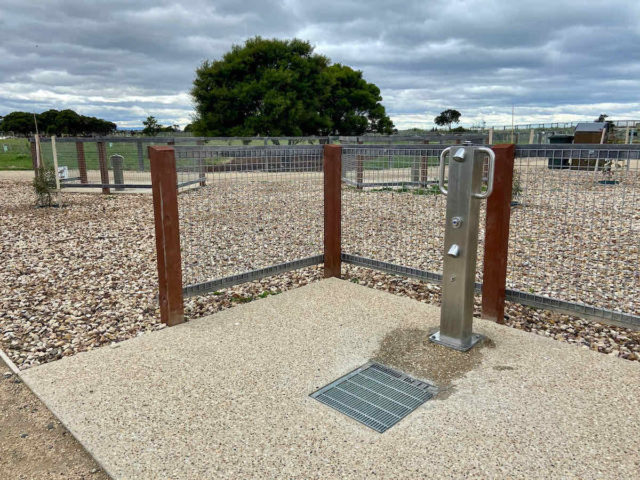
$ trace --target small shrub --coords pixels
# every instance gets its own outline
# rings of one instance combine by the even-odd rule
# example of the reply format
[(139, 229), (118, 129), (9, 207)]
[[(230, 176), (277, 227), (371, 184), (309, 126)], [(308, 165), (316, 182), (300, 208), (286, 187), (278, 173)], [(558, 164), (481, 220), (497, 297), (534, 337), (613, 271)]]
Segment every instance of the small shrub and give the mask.
[(44, 207), (52, 207), (52, 195), (56, 190), (56, 173), (53, 167), (40, 167), (37, 171), (36, 175), (32, 183), (35, 192), (37, 196), (37, 206)]
[(520, 172), (518, 172), (514, 175), (513, 179), (512, 190), (512, 200), (514, 201), (520, 198), (521, 193), (522, 195), (522, 190)]

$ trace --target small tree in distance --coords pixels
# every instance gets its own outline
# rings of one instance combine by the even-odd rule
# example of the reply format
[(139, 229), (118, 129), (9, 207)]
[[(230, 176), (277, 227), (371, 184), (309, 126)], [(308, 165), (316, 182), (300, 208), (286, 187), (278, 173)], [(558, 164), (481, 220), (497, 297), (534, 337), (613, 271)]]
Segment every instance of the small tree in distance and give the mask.
[(146, 120), (142, 122), (145, 127), (142, 131), (144, 135), (151, 136), (155, 136), (161, 131), (163, 127), (159, 124), (154, 116), (148, 116)]
[(460, 112), (454, 109), (449, 109), (442, 111), (439, 115), (434, 118), (434, 123), (439, 126), (447, 126), (450, 131), (451, 129), (451, 125), (459, 123), (459, 120), (461, 116)]

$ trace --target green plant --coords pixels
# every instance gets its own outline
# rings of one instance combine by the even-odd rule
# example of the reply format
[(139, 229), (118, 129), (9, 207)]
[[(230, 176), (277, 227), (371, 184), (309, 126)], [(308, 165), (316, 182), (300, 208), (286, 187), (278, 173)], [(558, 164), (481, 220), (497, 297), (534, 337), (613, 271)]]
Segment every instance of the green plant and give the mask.
[(52, 206), (52, 195), (56, 190), (56, 176), (57, 174), (52, 166), (48, 167), (42, 167), (38, 168), (36, 175), (32, 183), (33, 188), (37, 196), (37, 205), (43, 207), (47, 206), (48, 207)]
[(438, 185), (434, 184), (430, 184), (427, 188), (420, 188), (413, 190), (413, 194), (418, 195), (438, 195), (441, 193)]
[(520, 172), (518, 172), (514, 175), (513, 179), (512, 188), (512, 200), (517, 200), (515, 199), (519, 198), (522, 193), (521, 179)]

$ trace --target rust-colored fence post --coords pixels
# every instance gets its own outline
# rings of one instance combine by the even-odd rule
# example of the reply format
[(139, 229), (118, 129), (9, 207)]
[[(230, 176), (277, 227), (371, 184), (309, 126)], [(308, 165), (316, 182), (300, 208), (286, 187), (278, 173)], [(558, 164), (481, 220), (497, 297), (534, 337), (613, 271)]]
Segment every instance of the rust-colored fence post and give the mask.
[(87, 184), (88, 182), (87, 169), (84, 148), (84, 143), (80, 141), (76, 142), (77, 162), (81, 184)]
[(102, 191), (103, 194), (110, 194), (110, 188), (103, 185), (109, 185), (109, 179), (108, 168), (106, 158), (106, 146), (104, 141), (98, 141), (97, 144), (98, 158), (100, 174), (101, 177)]
[(160, 309), (162, 322), (170, 326), (176, 325), (184, 322), (184, 310), (183, 303), (181, 258), (178, 208), (177, 175), (174, 148), (166, 146), (149, 146), (148, 151), (150, 162), (155, 225)]
[(364, 155), (356, 155), (356, 189), (363, 189), (364, 177)]
[(37, 146), (36, 145), (35, 139), (34, 137), (33, 141), (29, 140), (30, 146), (30, 150), (32, 161), (32, 166), (35, 173), (37, 175), (38, 168), (37, 161), (37, 154), (36, 150)]
[(324, 145), (323, 150), (324, 202), (324, 278), (334, 277), (341, 278), (341, 187), (342, 165), (342, 147), (337, 145)]
[(484, 254), (483, 282), (482, 293), (482, 317), (500, 323), (504, 323), (504, 312), (508, 250), (512, 187), (514, 168), (515, 146), (514, 144), (492, 146), (495, 153), (495, 166), (493, 190), (487, 201)]

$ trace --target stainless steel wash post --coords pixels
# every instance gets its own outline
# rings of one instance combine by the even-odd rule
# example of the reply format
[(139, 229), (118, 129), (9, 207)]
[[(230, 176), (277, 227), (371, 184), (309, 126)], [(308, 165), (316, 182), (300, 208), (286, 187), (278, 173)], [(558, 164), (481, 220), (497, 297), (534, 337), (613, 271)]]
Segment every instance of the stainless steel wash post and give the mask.
[[(440, 330), (430, 337), (431, 341), (461, 351), (467, 351), (481, 339), (481, 335), (473, 334), (472, 329), (480, 202), (492, 193), (495, 161), (494, 151), (485, 147), (462, 147), (454, 146), (443, 150), (440, 156), (439, 185), (441, 191), (447, 198), (442, 299)], [(487, 154), (489, 159), (486, 191), (482, 192), (484, 161)], [(451, 158), (448, 169), (448, 186), (445, 190), (445, 159), (448, 154)]]

